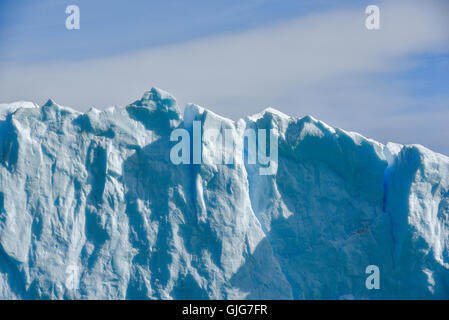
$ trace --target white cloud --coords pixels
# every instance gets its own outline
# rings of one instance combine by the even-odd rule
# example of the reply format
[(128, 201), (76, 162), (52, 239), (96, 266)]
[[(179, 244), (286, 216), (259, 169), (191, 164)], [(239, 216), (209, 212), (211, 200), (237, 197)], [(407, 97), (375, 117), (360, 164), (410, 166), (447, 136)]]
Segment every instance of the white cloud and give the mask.
[[(409, 55), (448, 49), (449, 40), (449, 7), (442, 2), (388, 1), (379, 5), (381, 10), (381, 31), (368, 31), (365, 27), (365, 8), (317, 14), (277, 25), (236, 34), (210, 38), (113, 57), (92, 60), (15, 68), (3, 67), (0, 76), (0, 101), (27, 100), (43, 103), (49, 96), (59, 103), (79, 109), (86, 109), (91, 106), (103, 107), (128, 104), (152, 86), (158, 86), (176, 95), (181, 103), (194, 102), (209, 108), (220, 114), (235, 118), (254, 113), (270, 105), (290, 115), (311, 114), (332, 124), (361, 132), (383, 141), (389, 140), (403, 141), (404, 133), (415, 136), (417, 141), (449, 153), (449, 142), (441, 144), (428, 135), (436, 121), (429, 115), (422, 117), (417, 114), (398, 117), (396, 111), (413, 102), (399, 85), (381, 81), (386, 76), (409, 67)], [(423, 121), (423, 136), (416, 128), (419, 119)], [(441, 105), (449, 107), (447, 98)], [(445, 112), (445, 123), (449, 120)], [(404, 128), (399, 134), (397, 128)]]

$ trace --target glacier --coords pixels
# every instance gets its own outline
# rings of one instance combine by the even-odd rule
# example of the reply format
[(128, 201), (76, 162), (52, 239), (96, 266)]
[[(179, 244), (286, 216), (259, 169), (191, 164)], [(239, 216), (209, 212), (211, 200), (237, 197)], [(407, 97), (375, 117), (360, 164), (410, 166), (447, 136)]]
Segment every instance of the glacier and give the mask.
[[(84, 113), (57, 104), (51, 100), (41, 107), (29, 102), (0, 104), (0, 299), (449, 299), (449, 158), (418, 145), (382, 144), (356, 133), (332, 127), (310, 116), (295, 119), (271, 108), (237, 121), (227, 119), (195, 104), (188, 104), (182, 114), (174, 97), (163, 90), (153, 88), (140, 99), (126, 106), (98, 110), (93, 108)], [(176, 165), (170, 162), (170, 133), (177, 128), (192, 130), (192, 121), (200, 121), (202, 128), (231, 129), (236, 156), (233, 164), (219, 165), (211, 163)], [(278, 161), (276, 175), (259, 175), (260, 165), (246, 163), (247, 149), (241, 137), (247, 128), (274, 130), (278, 138)], [(365, 284), (368, 265), (377, 265), (380, 271), (380, 289), (368, 290)], [(217, 138), (203, 143), (202, 156), (206, 159), (215, 153)]]

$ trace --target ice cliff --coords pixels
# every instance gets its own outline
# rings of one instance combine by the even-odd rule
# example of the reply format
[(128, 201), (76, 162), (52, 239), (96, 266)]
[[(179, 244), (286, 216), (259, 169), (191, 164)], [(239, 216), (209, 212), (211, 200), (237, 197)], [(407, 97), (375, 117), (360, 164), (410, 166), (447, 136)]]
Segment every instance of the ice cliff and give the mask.
[[(25, 102), (0, 105), (0, 299), (84, 299), (88, 298), (107, 299), (314, 299), (449, 298), (449, 158), (417, 145), (382, 144), (354, 133), (331, 127), (311, 117), (291, 118), (273, 109), (234, 122), (195, 105), (188, 105), (182, 116), (173, 96), (154, 87), (139, 100), (127, 106), (81, 113), (49, 101), (41, 107)], [(232, 165), (197, 164), (173, 165), (168, 157), (173, 143), (168, 137), (175, 128), (191, 129), (192, 121), (200, 121), (202, 128), (231, 129), (237, 157)], [(246, 128), (274, 130), (278, 136), (279, 154), (276, 175), (259, 175), (258, 166), (245, 163), (246, 146), (239, 142)], [(368, 290), (365, 285), (367, 265), (377, 265), (380, 270), (380, 290)], [(202, 152), (205, 159), (216, 149), (213, 140), (204, 143)]]

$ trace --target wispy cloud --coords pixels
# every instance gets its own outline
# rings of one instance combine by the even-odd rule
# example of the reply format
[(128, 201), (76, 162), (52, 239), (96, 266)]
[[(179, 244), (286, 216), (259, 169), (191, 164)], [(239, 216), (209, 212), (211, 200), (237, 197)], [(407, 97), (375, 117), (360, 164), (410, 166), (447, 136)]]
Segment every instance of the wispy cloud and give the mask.
[[(181, 103), (195, 102), (226, 116), (236, 118), (256, 112), (267, 106), (273, 106), (288, 114), (295, 115), (311, 114), (334, 125), (357, 131), (382, 141), (418, 142), (449, 155), (449, 144), (439, 134), (449, 120), (449, 94), (438, 98), (426, 96), (412, 98), (407, 92), (408, 86), (413, 79), (392, 80), (392, 75), (415, 66), (412, 56), (430, 52), (438, 54), (448, 52), (449, 36), (449, 7), (446, 2), (388, 1), (381, 4), (381, 31), (367, 31), (364, 26), (364, 6), (357, 10), (344, 10), (312, 15), (280, 24), (241, 33), (209, 38), (107, 58), (6, 69), (0, 75), (0, 101), (27, 100), (43, 103), (50, 96), (59, 103), (81, 109), (127, 104), (138, 97), (151, 86), (158, 86), (176, 95)], [(425, 112), (409, 112), (409, 108), (418, 109), (429, 103), (440, 106)]]

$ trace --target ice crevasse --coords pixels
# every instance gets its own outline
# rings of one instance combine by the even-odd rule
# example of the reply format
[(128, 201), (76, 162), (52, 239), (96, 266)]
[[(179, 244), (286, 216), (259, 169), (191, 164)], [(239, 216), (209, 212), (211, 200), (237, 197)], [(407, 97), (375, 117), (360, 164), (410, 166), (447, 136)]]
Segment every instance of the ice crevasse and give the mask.
[[(0, 299), (380, 299), (449, 298), (449, 158), (418, 145), (383, 144), (354, 133), (335, 128), (311, 117), (293, 118), (271, 108), (235, 122), (191, 103), (182, 115), (174, 97), (154, 87), (131, 105), (82, 113), (49, 101), (41, 107), (29, 102), (0, 104)], [(203, 130), (210, 128), (231, 130), (236, 155), (233, 164), (173, 164), (170, 160), (170, 133), (177, 128), (191, 129), (193, 121), (199, 121)], [(245, 160), (247, 148), (242, 137), (247, 128), (274, 130), (278, 139), (277, 171), (275, 175), (259, 175), (259, 164), (248, 164)], [(380, 289), (370, 290), (365, 286), (368, 265), (377, 265), (380, 271)], [(220, 137), (203, 142), (202, 154), (205, 159), (216, 150)]]

